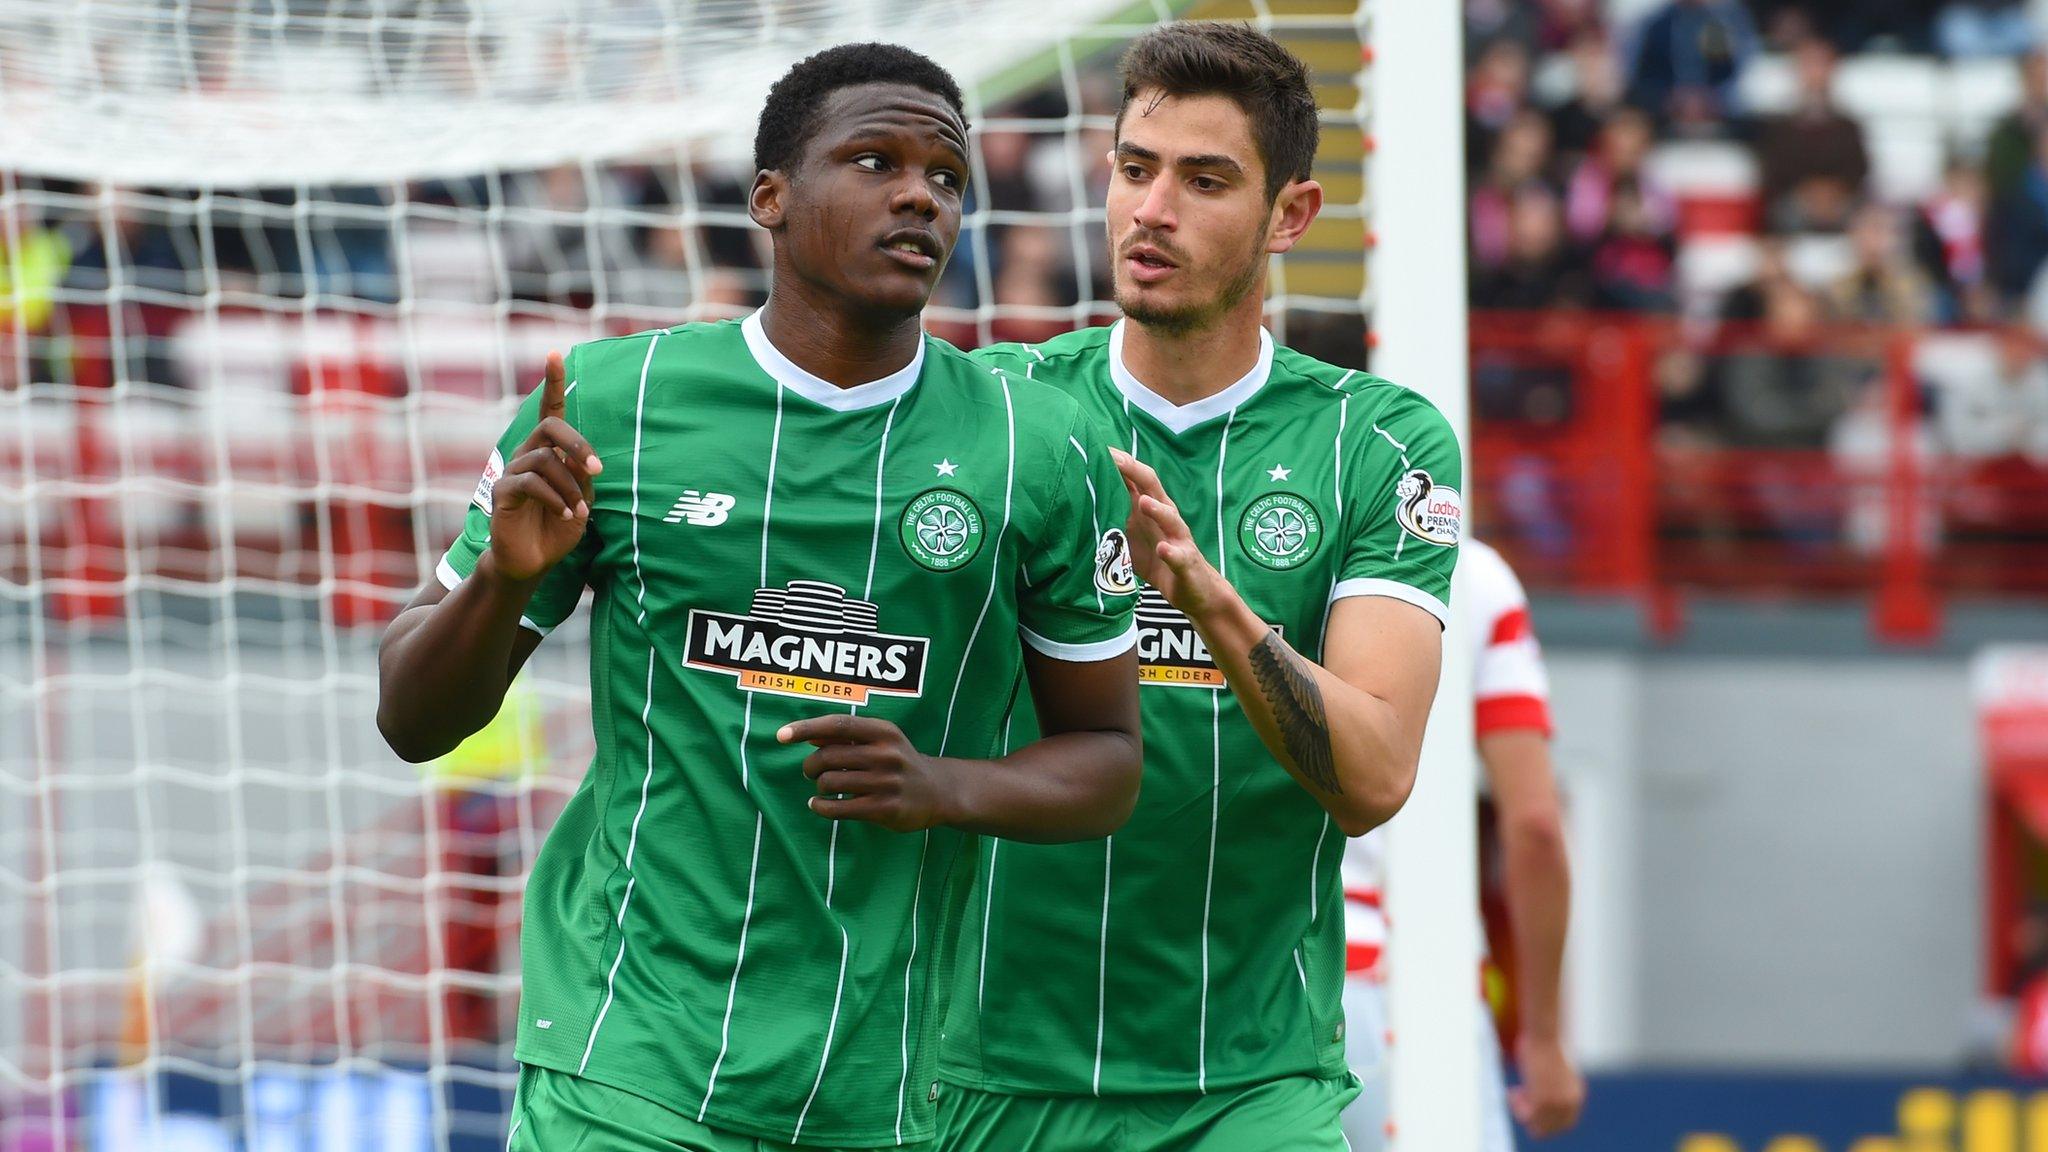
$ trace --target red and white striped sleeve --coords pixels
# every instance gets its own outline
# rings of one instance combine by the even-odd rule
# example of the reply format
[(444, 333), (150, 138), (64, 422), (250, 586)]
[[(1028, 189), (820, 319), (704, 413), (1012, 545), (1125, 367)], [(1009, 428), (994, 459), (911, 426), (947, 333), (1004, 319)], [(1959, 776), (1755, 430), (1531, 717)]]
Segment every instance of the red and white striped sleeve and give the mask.
[(1548, 679), (1531, 621), (1526, 593), (1507, 562), (1489, 546), (1468, 538), (1459, 559), (1457, 596), (1471, 607), (1469, 641), (1473, 646), (1475, 734), (1481, 736), (1511, 730), (1535, 730), (1548, 737), (1552, 731)]

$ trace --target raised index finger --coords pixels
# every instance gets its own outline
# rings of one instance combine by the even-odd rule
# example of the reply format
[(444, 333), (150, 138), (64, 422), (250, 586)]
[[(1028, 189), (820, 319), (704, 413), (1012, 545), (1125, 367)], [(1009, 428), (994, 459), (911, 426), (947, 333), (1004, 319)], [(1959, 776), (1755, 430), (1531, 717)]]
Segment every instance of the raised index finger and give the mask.
[(566, 392), (564, 364), (562, 354), (558, 351), (550, 351), (547, 355), (539, 415), (542, 420), (551, 417), (561, 418), (566, 415)]

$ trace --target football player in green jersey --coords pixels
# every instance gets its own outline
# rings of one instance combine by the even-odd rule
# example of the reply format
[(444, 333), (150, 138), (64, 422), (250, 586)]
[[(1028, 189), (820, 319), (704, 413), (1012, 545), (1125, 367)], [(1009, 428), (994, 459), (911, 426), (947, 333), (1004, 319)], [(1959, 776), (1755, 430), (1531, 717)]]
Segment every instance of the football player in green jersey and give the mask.
[(526, 888), (513, 1150), (915, 1146), (934, 1135), (937, 1039), (979, 833), (1038, 843), (1105, 835), (1133, 806), (1140, 763), (1132, 576), (1121, 529), (1128, 502), (1097, 427), (1064, 393), (977, 363), (919, 330), (919, 313), (957, 237), (968, 167), (966, 126), (955, 81), (925, 57), (872, 43), (834, 48), (799, 63), (772, 89), (759, 126), (750, 213), (774, 237), (774, 284), (767, 308), (743, 321), (689, 325), (579, 345), (549, 369), (494, 451), (466, 522), (431, 583), (394, 622), (382, 649), (379, 724), (395, 750), (415, 761), (440, 754), (491, 718), (521, 663), (590, 588), (593, 763), (542, 848)]
[(1310, 177), (1318, 120), (1306, 67), (1278, 44), (1244, 24), (1167, 24), (1129, 47), (1106, 207), (1120, 322), (1029, 346), (998, 346), (978, 354), (987, 363), (1057, 384), (1108, 425), (1135, 509), (1126, 533), (1144, 587), (1138, 611), (1146, 783), (1131, 822), (1102, 843), (1046, 846), (987, 840), (941, 1056), (944, 1146), (961, 1151), (1298, 1152), (1344, 1148), (1338, 1114), (1358, 1089), (1345, 1064), (1342, 842), (1389, 819), (1410, 793), (1436, 680), (1461, 525), (1460, 453), (1445, 419), (1420, 395), (1375, 376), (1331, 366), (1275, 344), (1260, 324), (1267, 258), (1294, 246), (1319, 212), (1322, 191)]

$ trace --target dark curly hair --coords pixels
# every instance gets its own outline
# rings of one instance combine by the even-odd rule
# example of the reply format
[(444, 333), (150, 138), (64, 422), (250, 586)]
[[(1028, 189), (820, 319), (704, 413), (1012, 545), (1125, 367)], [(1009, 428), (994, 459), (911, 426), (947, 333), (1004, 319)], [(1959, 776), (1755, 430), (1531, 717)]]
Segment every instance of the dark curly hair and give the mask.
[(878, 82), (900, 83), (924, 89), (943, 99), (960, 118), (963, 128), (967, 123), (962, 94), (956, 81), (946, 70), (927, 57), (899, 45), (869, 42), (840, 45), (818, 52), (793, 65), (771, 88), (759, 120), (754, 145), (754, 162), (757, 170), (787, 170), (818, 129), (816, 112), (831, 93), (843, 88)]
[(1149, 89), (1177, 97), (1217, 94), (1232, 99), (1250, 118), (1252, 135), (1266, 168), (1266, 195), (1270, 203), (1290, 181), (1309, 179), (1319, 141), (1319, 117), (1308, 68), (1295, 54), (1247, 23), (1221, 21), (1195, 21), (1163, 24), (1133, 41), (1119, 61), (1124, 84), (1123, 103), (1116, 120), (1119, 131), (1135, 94)]

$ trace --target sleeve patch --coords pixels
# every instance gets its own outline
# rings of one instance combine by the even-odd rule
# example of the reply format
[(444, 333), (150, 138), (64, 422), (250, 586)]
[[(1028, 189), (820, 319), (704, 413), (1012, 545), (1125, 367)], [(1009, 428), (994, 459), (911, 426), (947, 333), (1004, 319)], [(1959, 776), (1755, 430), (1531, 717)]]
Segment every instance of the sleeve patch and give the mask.
[(1408, 471), (1397, 484), (1397, 517), (1404, 532), (1427, 542), (1446, 547), (1458, 545), (1462, 535), (1463, 510), (1462, 497), (1458, 490), (1435, 483), (1427, 470), (1416, 468)]
[(488, 515), (493, 511), (493, 495), (495, 483), (503, 474), (505, 462), (501, 452), (494, 446), (487, 461), (472, 498), (473, 503)]
[(1094, 581), (1097, 588), (1105, 594), (1121, 596), (1135, 594), (1139, 588), (1126, 536), (1121, 529), (1112, 527), (1104, 531), (1097, 544), (1094, 561)]

